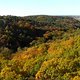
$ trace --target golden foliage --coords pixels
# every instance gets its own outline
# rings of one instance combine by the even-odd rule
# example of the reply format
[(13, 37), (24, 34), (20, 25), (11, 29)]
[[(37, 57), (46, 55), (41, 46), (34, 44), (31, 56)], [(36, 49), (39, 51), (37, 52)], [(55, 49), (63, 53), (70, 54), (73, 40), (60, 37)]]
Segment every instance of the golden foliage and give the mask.
[(68, 48), (72, 47), (72, 46), (74, 43), (74, 38), (70, 37), (69, 40), (63, 41), (61, 43), (62, 46), (64, 46), (64, 48)]
[(80, 80), (80, 76), (76, 76), (71, 80)]

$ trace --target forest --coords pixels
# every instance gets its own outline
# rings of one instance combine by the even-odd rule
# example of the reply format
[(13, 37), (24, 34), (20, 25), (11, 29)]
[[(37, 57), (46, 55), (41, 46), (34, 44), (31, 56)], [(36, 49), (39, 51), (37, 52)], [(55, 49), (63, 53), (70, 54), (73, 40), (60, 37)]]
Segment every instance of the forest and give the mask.
[(0, 16), (0, 80), (80, 80), (80, 21), (76, 19), (72, 16), (49, 16), (45, 15), (27, 16), (23, 16), (25, 17), (6, 15), (8, 16)]

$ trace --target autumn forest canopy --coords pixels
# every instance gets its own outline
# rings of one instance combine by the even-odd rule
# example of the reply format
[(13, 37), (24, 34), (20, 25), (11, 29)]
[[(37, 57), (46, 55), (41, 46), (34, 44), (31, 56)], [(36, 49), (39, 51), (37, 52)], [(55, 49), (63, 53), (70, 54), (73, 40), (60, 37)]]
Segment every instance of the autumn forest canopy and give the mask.
[(74, 16), (53, 16), (41, 15), (38, 15), (34, 16), (27, 16), (23, 17), (13, 16), (0, 16), (0, 80), (80, 80), (80, 22), (78, 17)]

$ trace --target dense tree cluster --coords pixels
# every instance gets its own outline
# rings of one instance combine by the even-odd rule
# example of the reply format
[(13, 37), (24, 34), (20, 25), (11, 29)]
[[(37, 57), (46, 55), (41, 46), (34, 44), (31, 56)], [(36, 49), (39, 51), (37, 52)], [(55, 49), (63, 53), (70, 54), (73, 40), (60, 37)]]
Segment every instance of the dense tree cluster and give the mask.
[(71, 17), (65, 16), (66, 17), (58, 16), (31, 16), (25, 17), (7, 16), (0, 16), (0, 80), (80, 80), (80, 22)]

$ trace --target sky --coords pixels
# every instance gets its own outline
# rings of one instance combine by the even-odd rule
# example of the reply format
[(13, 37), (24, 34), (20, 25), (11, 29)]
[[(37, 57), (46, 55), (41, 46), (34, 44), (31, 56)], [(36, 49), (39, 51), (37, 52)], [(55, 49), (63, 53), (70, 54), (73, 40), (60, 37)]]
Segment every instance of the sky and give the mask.
[(9, 15), (22, 16), (37, 15), (80, 15), (80, 0), (0, 0), (0, 15)]

